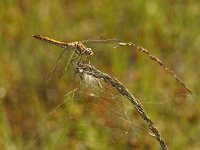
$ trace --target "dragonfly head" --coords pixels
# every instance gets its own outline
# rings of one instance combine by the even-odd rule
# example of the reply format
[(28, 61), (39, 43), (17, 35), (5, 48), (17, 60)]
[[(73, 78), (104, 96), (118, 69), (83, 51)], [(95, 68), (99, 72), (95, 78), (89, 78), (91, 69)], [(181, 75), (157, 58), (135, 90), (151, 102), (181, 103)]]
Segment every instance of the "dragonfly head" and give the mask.
[(87, 56), (92, 56), (93, 54), (93, 52), (91, 48), (86, 48), (85, 53)]

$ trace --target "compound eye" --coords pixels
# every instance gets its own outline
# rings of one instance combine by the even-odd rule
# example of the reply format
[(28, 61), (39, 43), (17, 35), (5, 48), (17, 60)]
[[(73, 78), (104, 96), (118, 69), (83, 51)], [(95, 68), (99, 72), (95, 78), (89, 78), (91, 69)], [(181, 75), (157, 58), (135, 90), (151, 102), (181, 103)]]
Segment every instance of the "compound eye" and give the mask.
[(91, 48), (87, 48), (86, 52), (88, 56), (89, 54), (91, 56), (93, 53)]

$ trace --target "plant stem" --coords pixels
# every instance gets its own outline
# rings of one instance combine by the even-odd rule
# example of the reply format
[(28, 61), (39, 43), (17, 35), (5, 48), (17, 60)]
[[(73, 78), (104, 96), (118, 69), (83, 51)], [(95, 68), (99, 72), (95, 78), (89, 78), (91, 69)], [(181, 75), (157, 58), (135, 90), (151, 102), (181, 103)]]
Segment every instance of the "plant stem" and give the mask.
[(159, 131), (158, 130), (154, 125), (153, 121), (149, 118), (145, 112), (145, 111), (141, 103), (130, 93), (126, 87), (115, 78), (113, 78), (109, 75), (105, 73), (104, 73), (97, 69), (93, 66), (88, 64), (85, 64), (81, 62), (79, 62), (76, 67), (77, 71), (78, 72), (75, 72), (79, 74), (82, 79), (84, 74), (85, 74), (93, 76), (93, 77), (101, 80), (109, 84), (113, 87), (118, 90), (118, 92), (132, 102), (137, 111), (146, 123), (151, 131), (152, 132), (151, 135), (156, 138), (159, 143), (160, 143), (161, 147), (163, 150), (167, 150), (168, 149), (166, 144), (164, 140), (161, 136)]

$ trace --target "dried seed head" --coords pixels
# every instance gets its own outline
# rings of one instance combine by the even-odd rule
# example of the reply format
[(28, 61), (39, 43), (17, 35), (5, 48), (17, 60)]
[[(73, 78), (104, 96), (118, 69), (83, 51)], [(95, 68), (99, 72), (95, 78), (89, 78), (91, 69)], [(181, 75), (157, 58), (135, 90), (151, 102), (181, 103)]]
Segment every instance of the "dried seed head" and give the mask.
[(91, 75), (89, 75), (85, 73), (83, 74), (83, 78), (85, 82), (86, 83), (90, 85), (96, 84), (97, 81), (98, 80)]

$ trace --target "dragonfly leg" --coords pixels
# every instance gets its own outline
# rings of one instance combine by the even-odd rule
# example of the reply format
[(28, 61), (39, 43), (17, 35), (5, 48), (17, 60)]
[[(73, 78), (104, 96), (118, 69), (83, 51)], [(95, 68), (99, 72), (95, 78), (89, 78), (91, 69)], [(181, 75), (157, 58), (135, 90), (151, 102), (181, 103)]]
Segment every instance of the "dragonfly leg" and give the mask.
[(86, 56), (87, 57), (87, 61), (89, 65), (90, 63), (90, 56)]
[(83, 60), (82, 55), (80, 55), (80, 60), (79, 58), (78, 64)]
[(79, 54), (78, 56), (76, 56), (71, 60), (71, 64), (72, 63), (79, 58)]

